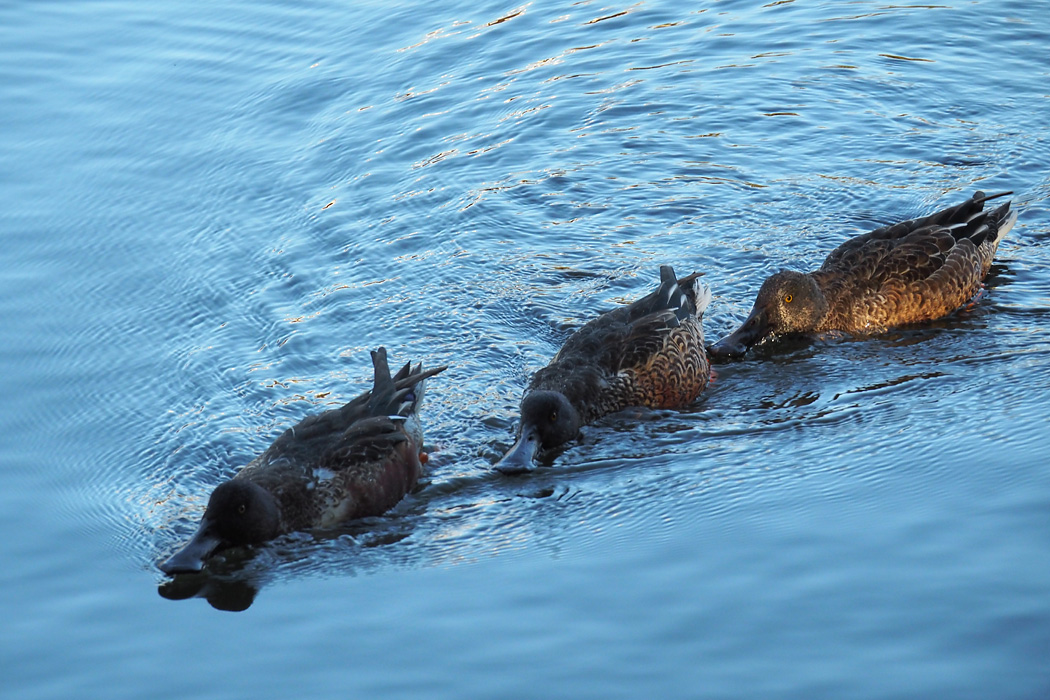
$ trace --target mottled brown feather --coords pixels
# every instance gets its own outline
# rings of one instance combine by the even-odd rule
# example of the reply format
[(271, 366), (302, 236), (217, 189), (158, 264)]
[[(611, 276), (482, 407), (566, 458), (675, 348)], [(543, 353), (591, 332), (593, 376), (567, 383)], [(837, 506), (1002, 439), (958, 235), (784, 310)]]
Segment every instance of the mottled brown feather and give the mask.
[(997, 234), (1004, 223), (1011, 223), (1009, 202), (990, 212), (982, 212), (984, 202), (990, 198), (979, 192), (965, 202), (922, 218), (890, 225), (846, 241), (831, 253), (820, 268), (819, 283), (829, 300), (830, 312), (816, 330), (862, 331), (912, 323), (939, 318), (960, 307), (976, 294), (990, 266), (1000, 238)]
[[(526, 392), (545, 390), (561, 392), (576, 409), (585, 423), (632, 405), (665, 408), (683, 407), (693, 401), (707, 385), (710, 373), (701, 324), (706, 297), (701, 300), (701, 308), (697, 309), (696, 273), (675, 281), (673, 270), (668, 267), (659, 290), (629, 305), (602, 314), (572, 334), (549, 364), (534, 375)], [(668, 276), (688, 300), (685, 309), (667, 306)]]
[(711, 348), (714, 355), (735, 355), (767, 335), (832, 331), (870, 333), (897, 326), (931, 320), (947, 315), (975, 297), (988, 271), (1000, 240), (1010, 230), (1016, 218), (1008, 202), (992, 210), (984, 211), (985, 201), (1010, 194), (1006, 192), (989, 196), (979, 192), (964, 202), (921, 218), (893, 224), (847, 240), (831, 252), (818, 270), (806, 274), (784, 270), (765, 280), (748, 318), (738, 330)]

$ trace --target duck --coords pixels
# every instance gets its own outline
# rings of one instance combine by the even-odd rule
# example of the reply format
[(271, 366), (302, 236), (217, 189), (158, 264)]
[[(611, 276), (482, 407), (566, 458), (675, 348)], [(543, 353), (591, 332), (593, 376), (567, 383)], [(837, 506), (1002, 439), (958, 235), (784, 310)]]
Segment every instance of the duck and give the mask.
[(764, 280), (751, 311), (739, 328), (707, 349), (713, 359), (736, 358), (767, 337), (835, 331), (867, 336), (890, 328), (942, 318), (965, 305), (979, 293), (999, 244), (1018, 218), (1009, 201), (993, 209), (984, 210), (985, 203), (1014, 193), (1004, 192), (989, 195), (979, 191), (967, 200), (924, 217), (888, 225), (845, 241), (829, 254), (819, 269), (806, 273), (783, 269)]
[(708, 286), (700, 282), (698, 272), (678, 279), (671, 265), (660, 266), (660, 285), (655, 291), (627, 305), (603, 313), (572, 333), (548, 365), (534, 373), (520, 403), (520, 417), (515, 443), (494, 467), (507, 475), (532, 471), (535, 456), (576, 439), (582, 427), (605, 415), (632, 406), (667, 409), (684, 407), (694, 401), (709, 383), (710, 373), (701, 321), (712, 295)]
[(407, 363), (391, 377), (385, 347), (370, 352), (374, 370), (373, 387), (341, 407), (309, 416), (283, 432), (264, 452), (241, 469), (233, 478), (218, 485), (211, 494), (200, 524), (190, 541), (158, 567), (168, 575), (201, 571), (212, 554), (229, 547), (256, 545), (293, 531), (331, 528), (347, 520), (380, 515), (398, 503), (416, 485), (427, 457), (422, 450), (422, 428), (417, 414), (424, 395), (425, 380), (445, 370), (446, 366), (423, 370), (422, 365)]

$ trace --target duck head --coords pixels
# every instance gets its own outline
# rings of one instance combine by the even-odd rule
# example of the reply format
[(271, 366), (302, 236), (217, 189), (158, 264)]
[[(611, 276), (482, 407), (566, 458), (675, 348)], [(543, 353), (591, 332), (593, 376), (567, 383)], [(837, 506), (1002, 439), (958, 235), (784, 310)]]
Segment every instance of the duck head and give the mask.
[(246, 479), (233, 479), (219, 485), (212, 494), (198, 529), (190, 541), (174, 555), (160, 565), (160, 569), (167, 574), (198, 572), (203, 568), (205, 560), (219, 549), (259, 543), (276, 537), (279, 533), (279, 512), (274, 496), (260, 486)]
[(582, 423), (578, 412), (562, 393), (554, 391), (536, 391), (528, 394), (523, 400), (521, 406), (521, 417), (517, 442), (494, 467), (507, 475), (529, 471), (533, 468), (533, 459), (538, 452), (556, 447), (573, 439), (578, 435)]
[(744, 355), (750, 347), (770, 335), (815, 331), (828, 312), (828, 303), (813, 275), (786, 270), (782, 270), (765, 280), (749, 315), (738, 329), (709, 348), (709, 353), (715, 357), (731, 358)]

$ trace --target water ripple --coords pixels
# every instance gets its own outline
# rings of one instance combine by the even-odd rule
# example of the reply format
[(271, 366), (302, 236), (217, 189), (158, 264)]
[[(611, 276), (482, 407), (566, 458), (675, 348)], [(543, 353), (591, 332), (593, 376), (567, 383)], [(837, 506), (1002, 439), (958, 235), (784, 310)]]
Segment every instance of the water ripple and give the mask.
[[(1041, 455), (1046, 382), (1048, 142), (1031, 46), (1045, 46), (1046, 30), (1033, 16), (999, 17), (987, 7), (767, 4), (685, 9), (667, 2), (419, 8), (234, 3), (203, 11), (48, 5), (39, 16), (65, 28), (48, 51), (18, 33), (33, 19), (18, 11), (1, 32), (21, 52), (16, 63), (4, 52), (5, 94), (13, 108), (0, 117), (11, 135), (0, 161), (11, 199), (6, 238), (19, 263), (1, 283), (5, 362), (25, 370), (9, 380), (25, 409), (8, 418), (60, 495), (63, 517), (108, 536), (133, 565), (148, 570), (191, 532), (210, 491), (301, 416), (347, 401), (369, 383), (367, 349), (386, 344), (393, 357), (451, 365), (429, 391), (423, 417), (433, 457), (426, 484), (390, 514), (325, 535), (295, 535), (229, 563), (228, 582), (244, 571), (256, 587), (287, 578), (356, 575), (391, 567), (444, 566), (538, 549), (556, 557), (609, 544), (628, 551), (643, 532), (668, 537), (682, 524), (722, 516), (780, 528), (762, 508), (779, 497), (804, 514), (810, 493), (835, 497), (846, 478), (876, 489), (904, 469), (944, 481), (975, 447), (1004, 444), (1024, 455)], [(704, 273), (716, 296), (704, 328), (715, 339), (744, 318), (761, 278), (784, 266), (815, 267), (845, 237), (955, 201), (976, 189), (1013, 189), (1022, 216), (988, 281), (988, 295), (973, 312), (868, 339), (831, 337), (761, 348), (747, 361), (718, 368), (717, 380), (696, 405), (682, 412), (629, 412), (606, 418), (526, 480), (492, 475), (490, 466), (511, 442), (518, 401), (529, 378), (587, 318), (650, 291), (661, 263)], [(945, 41), (915, 35), (918, 20), (982, 29)], [(108, 35), (135, 35), (136, 41), (103, 41), (76, 20), (89, 12)], [(983, 70), (985, 56), (994, 56), (1002, 70)]]

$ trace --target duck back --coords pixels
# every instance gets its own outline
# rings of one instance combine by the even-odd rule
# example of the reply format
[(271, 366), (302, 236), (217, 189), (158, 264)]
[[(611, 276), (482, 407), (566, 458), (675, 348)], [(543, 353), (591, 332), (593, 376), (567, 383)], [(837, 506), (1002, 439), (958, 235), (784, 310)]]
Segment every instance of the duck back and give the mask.
[(828, 301), (829, 313), (816, 330), (870, 331), (939, 318), (952, 312), (976, 295), (990, 267), (1000, 241), (1014, 224), (1016, 217), (1008, 202), (990, 211), (983, 211), (984, 202), (1010, 193), (988, 196), (978, 191), (974, 196), (960, 204), (921, 218), (886, 226), (847, 241), (833, 251), (814, 274)]
[(586, 324), (570, 336), (549, 364), (534, 375), (527, 391), (547, 390), (558, 391), (567, 397), (586, 422), (631, 405), (667, 408), (681, 407), (693, 401), (707, 385), (710, 372), (703, 340), (702, 315), (710, 300), (710, 292), (695, 273), (678, 280), (671, 266), (661, 266), (661, 286), (650, 294), (628, 305), (604, 313)]

